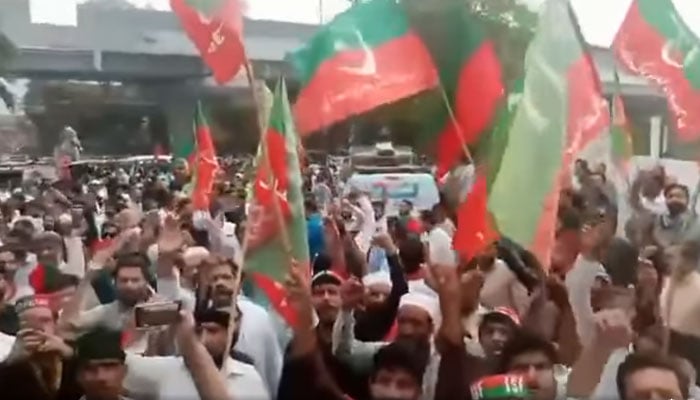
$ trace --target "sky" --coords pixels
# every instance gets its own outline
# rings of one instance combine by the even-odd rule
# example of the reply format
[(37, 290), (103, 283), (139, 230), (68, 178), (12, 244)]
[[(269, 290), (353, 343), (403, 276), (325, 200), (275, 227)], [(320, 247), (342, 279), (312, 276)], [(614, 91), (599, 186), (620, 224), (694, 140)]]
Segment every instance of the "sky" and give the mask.
[[(349, 2), (345, 0), (245, 0), (248, 6), (247, 17), (255, 19), (267, 19), (308, 23), (317, 23), (330, 20), (332, 16), (346, 8)], [(631, 0), (570, 0), (578, 16), (584, 36), (590, 44), (605, 46), (610, 44), (613, 37), (624, 17)], [(33, 22), (51, 23), (68, 25), (75, 24), (75, 5), (87, 0), (30, 0)], [(672, 0), (688, 25), (700, 36), (700, 0)], [(139, 7), (148, 6), (158, 9), (169, 10), (169, 0), (128, 0)], [(520, 0), (534, 8), (538, 8), (544, 0)]]

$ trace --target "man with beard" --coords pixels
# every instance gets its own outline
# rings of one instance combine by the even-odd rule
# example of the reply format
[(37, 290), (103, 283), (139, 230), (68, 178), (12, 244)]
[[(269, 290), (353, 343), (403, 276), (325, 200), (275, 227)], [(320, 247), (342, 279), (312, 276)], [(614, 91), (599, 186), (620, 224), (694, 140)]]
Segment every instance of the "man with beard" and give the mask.
[(697, 221), (697, 217), (693, 210), (689, 209), (689, 189), (684, 185), (675, 183), (667, 186), (664, 190), (667, 211), (655, 217), (652, 234), (657, 244), (663, 248), (680, 244), (688, 232), (696, 230), (698, 226)]
[[(196, 267), (200, 280), (200, 285), (204, 285), (211, 294), (211, 303), (214, 308), (230, 307), (232, 298), (236, 299), (235, 308), (241, 320), (234, 333), (236, 340), (231, 355), (238, 360), (251, 360), (266, 384), (268, 392), (275, 396), (282, 368), (282, 353), (272, 321), (267, 311), (240, 294), (240, 268), (232, 259), (211, 254)], [(169, 300), (181, 301), (185, 309), (195, 310), (195, 300), (191, 292), (184, 290), (180, 285), (175, 266), (182, 244), (181, 232), (166, 224), (158, 241), (159, 250), (158, 259), (158, 294)]]
[(368, 295), (362, 311), (356, 311), (356, 322), (355, 332), (357, 339), (363, 341), (371, 341), (386, 340), (387, 336), (395, 332), (395, 319), (400, 299), (409, 290), (398, 255), (399, 251), (388, 234), (380, 234), (373, 237), (373, 245), (383, 250), (386, 255), (386, 259), (389, 266), (389, 273), (379, 271), (363, 277), (363, 282)]
[[(114, 280), (117, 299), (110, 303), (98, 306), (86, 311), (81, 312), (77, 315), (71, 315), (74, 311), (68, 309), (73, 307), (68, 307), (62, 319), (68, 325), (67, 329), (71, 332), (78, 335), (82, 333), (99, 327), (103, 327), (120, 331), (130, 326), (133, 315), (133, 308), (139, 303), (147, 301), (150, 296), (150, 290), (147, 279), (148, 273), (148, 261), (146, 256), (138, 253), (132, 253), (117, 257), (114, 273)], [(135, 340), (126, 348), (131, 351), (140, 352), (144, 351), (146, 343), (144, 335), (140, 340)]]
[[(264, 400), (271, 398), (262, 379), (253, 366), (231, 358), (226, 347), (228, 339), (228, 328), (230, 316), (228, 309), (204, 308), (195, 311), (196, 328), (197, 336), (178, 328), (177, 339), (178, 348), (182, 353), (183, 357), (144, 357), (128, 353), (126, 360), (128, 372), (124, 387), (138, 398), (146, 397), (158, 400), (209, 398), (200, 394), (201, 386), (197, 383), (199, 371), (191, 360), (192, 356), (188, 350), (200, 342), (206, 349), (215, 366), (223, 371), (225, 386), (229, 398)], [(220, 376), (220, 372), (213, 375)]]
[(333, 327), (341, 307), (340, 289), (343, 279), (332, 271), (322, 271), (313, 276), (311, 283), (311, 300), (319, 321), (316, 331), (319, 348), (330, 374), (338, 384), (340, 390), (348, 394), (353, 398), (362, 399), (367, 397), (364, 379), (346, 364), (334, 356), (332, 350), (332, 339)]
[(23, 297), (17, 301), (16, 308), (19, 315), (22, 328), (19, 332), (11, 352), (6, 361), (0, 365), (0, 391), (3, 399), (12, 400), (32, 399), (37, 400), (77, 400), (80, 396), (80, 391), (75, 382), (75, 368), (71, 360), (74, 351), (56, 334), (55, 314), (50, 307), (51, 300), (47, 296), (37, 295)]
[[(429, 293), (427, 286), (423, 292), (409, 293), (402, 297), (398, 320), (399, 337), (391, 344), (359, 342), (352, 339), (352, 318), (347, 315), (349, 310), (361, 302), (363, 291), (355, 285), (346, 285), (341, 289), (343, 311), (334, 330), (343, 336), (333, 343), (338, 345), (338, 354), (349, 350), (356, 356), (366, 357), (368, 362), (367, 369), (369, 376), (366, 399), (376, 400), (463, 399), (468, 376), (464, 359), (465, 351), (459, 309), (460, 300), (459, 281), (453, 267), (442, 268), (435, 266), (432, 270), (438, 292)], [(298, 319), (279, 390), (279, 400), (296, 399), (340, 400), (349, 398), (331, 384), (322, 358), (318, 357), (318, 331), (307, 328), (313, 321), (312, 304), (316, 302), (303, 266), (293, 265), (286, 281), (289, 301), (298, 311)], [(433, 346), (433, 332), (440, 328)], [(345, 322), (351, 322), (349, 326), (343, 326)], [(437, 354), (436, 347), (440, 348), (441, 353)]]

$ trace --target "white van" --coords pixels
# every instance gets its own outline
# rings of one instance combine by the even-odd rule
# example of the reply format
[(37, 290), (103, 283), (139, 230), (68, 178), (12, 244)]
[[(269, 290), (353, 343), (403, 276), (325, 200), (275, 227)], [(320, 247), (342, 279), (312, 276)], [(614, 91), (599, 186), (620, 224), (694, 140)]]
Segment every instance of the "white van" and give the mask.
[(359, 173), (355, 172), (346, 182), (343, 189), (343, 195), (345, 196), (355, 189), (369, 194), (371, 202), (381, 201), (385, 189), (388, 197), (386, 207), (384, 211), (386, 216), (396, 216), (402, 200), (412, 201), (415, 210), (421, 211), (430, 209), (439, 202), (439, 193), (437, 185), (432, 175), (428, 173), (389, 172), (385, 173)]

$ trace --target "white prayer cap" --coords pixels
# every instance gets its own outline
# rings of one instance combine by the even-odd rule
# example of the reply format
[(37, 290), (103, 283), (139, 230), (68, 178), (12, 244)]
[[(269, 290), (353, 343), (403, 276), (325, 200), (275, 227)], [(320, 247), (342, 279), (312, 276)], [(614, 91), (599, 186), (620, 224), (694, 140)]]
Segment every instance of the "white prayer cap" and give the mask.
[(385, 271), (380, 270), (380, 271), (373, 272), (364, 276), (362, 280), (365, 287), (371, 287), (377, 285), (383, 285), (388, 286), (390, 290), (393, 286), (392, 283), (391, 278), (389, 273)]
[(401, 297), (399, 305), (399, 309), (405, 306), (414, 306), (422, 309), (427, 312), (431, 319), (432, 320), (434, 329), (438, 329), (441, 322), (441, 316), (439, 300), (437, 296), (419, 292), (408, 292)]

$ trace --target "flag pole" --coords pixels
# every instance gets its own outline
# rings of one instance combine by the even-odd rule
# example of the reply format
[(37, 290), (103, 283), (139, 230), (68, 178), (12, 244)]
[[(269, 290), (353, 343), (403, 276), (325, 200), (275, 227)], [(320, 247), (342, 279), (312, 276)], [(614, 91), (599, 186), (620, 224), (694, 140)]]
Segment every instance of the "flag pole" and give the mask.
[[(252, 65), (246, 55), (244, 66), (254, 105), (255, 118), (257, 122), (262, 152), (262, 158), (268, 173), (268, 186), (274, 189), (274, 185), (270, 161), (265, 139), (266, 134), (265, 129), (265, 121), (263, 121), (263, 114), (260, 108), (260, 101), (255, 83)], [(279, 225), (282, 244), (287, 255), (291, 258), (292, 254), (291, 241), (287, 232), (282, 213), (281, 207), (277, 198), (273, 193), (273, 201), (275, 217)]]
[(447, 110), (450, 120), (454, 125), (458, 135), (463, 152), (470, 164), (475, 164), (474, 160), (468, 147), (465, 141), (463, 132), (461, 126), (458, 122), (451, 106), (444, 87), (441, 81), (439, 84), (439, 90), (443, 101)]

